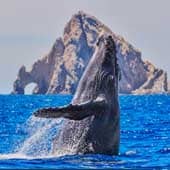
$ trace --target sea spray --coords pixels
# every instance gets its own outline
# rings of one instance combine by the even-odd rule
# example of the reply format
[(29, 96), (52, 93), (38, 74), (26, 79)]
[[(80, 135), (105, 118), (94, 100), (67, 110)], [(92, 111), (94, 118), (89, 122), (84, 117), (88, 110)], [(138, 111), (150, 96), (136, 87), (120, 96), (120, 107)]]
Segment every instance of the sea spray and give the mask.
[(24, 127), (28, 134), (28, 136), (25, 140), (20, 146), (21, 147), (17, 148), (17, 154), (28, 155), (26, 156), (37, 157), (50, 156), (52, 149), (52, 145), (54, 137), (55, 138), (60, 125), (62, 124), (62, 119), (48, 119), (38, 118), (34, 116), (30, 116), (30, 117), (27, 121), (25, 126)]

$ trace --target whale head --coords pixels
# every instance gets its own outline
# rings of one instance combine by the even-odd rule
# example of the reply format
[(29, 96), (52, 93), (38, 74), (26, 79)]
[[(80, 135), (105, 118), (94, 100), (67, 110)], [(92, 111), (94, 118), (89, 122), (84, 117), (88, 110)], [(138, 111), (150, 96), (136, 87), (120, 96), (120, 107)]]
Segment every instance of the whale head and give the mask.
[(99, 92), (105, 93), (106, 96), (115, 95), (115, 92), (116, 94), (118, 89), (119, 71), (120, 73), (119, 67), (117, 62), (116, 49), (116, 45), (111, 35), (105, 34), (99, 38), (99, 39), (97, 43), (98, 48), (100, 48), (97, 50), (103, 50), (103, 52), (101, 54), (101, 65), (98, 69), (98, 71), (96, 77), (97, 78), (96, 83), (98, 85), (97, 90), (99, 90)]
[(72, 103), (76, 103), (83, 102), (89, 100), (93, 100), (99, 96), (104, 96), (109, 100), (113, 100), (113, 95), (114, 97), (118, 95), (118, 82), (120, 78), (120, 70), (117, 62), (116, 49), (116, 45), (112, 35), (106, 34), (106, 33), (101, 35), (97, 42), (95, 52), (88, 64), (81, 78), (77, 89), (73, 99)]

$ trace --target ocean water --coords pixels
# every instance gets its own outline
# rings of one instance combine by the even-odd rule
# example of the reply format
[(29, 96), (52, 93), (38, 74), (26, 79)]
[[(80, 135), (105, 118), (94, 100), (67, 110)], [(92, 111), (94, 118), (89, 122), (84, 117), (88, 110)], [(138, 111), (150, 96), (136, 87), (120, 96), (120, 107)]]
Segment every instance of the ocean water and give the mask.
[(32, 114), (33, 111), (39, 108), (47, 106), (59, 106), (64, 105), (70, 102), (72, 96), (60, 95), (12, 95), (1, 95), (0, 98), (0, 169), (7, 169), (11, 168), (16, 169), (28, 169), (32, 168), (51, 169), (63, 168), (67, 169), (74, 168), (95, 168), (130, 169), (170, 169), (170, 95), (140, 95), (142, 96), (124, 95), (120, 95), (121, 121), (121, 130), (120, 153), (118, 156), (99, 155), (92, 154), (86, 155), (71, 155), (55, 156), (51, 153), (52, 141), (55, 137), (62, 124), (65, 119), (49, 119), (35, 118)]

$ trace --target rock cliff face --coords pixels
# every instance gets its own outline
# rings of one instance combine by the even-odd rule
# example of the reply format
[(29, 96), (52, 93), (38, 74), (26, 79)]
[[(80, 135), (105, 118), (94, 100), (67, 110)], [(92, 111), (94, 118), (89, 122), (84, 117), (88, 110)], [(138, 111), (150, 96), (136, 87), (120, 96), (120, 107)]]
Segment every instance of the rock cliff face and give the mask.
[(57, 39), (48, 55), (34, 63), (30, 71), (26, 71), (26, 69), (23, 65), (20, 69), (16, 80), (13, 86), (13, 94), (24, 94), (24, 89), (26, 85), (32, 82), (36, 83), (37, 85), (33, 92), (34, 93), (42, 94), (49, 93), (69, 93), (73, 94), (77, 86), (79, 80), (84, 70), (87, 65), (89, 60), (95, 51), (96, 43), (100, 34), (106, 32), (111, 34), (116, 42), (117, 48), (118, 61), (121, 69), (122, 78), (120, 82), (120, 93), (157, 93), (167, 91), (167, 76), (166, 72), (161, 69), (156, 68), (149, 62), (144, 62), (141, 58), (141, 52), (135, 48), (121, 37), (117, 35), (95, 18), (83, 12), (79, 12), (75, 14), (67, 24), (64, 30), (64, 33), (62, 38)]
[(137, 89), (131, 92), (138, 94), (156, 93), (167, 92), (168, 90), (168, 86), (167, 73), (160, 69), (154, 67), (149, 61), (145, 61), (145, 68), (147, 72), (146, 71), (147, 75), (147, 81)]

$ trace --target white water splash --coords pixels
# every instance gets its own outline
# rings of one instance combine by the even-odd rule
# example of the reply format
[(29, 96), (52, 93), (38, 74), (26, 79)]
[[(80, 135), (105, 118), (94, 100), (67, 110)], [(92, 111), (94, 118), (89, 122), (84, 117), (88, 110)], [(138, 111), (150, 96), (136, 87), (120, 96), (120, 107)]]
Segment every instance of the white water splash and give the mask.
[(47, 157), (51, 156), (52, 144), (53, 140), (56, 136), (57, 131), (62, 122), (62, 119), (47, 119), (37, 118), (33, 116), (31, 116), (26, 123), (26, 126), (28, 133), (29, 134), (27, 139), (21, 144), (20, 148), (18, 148), (16, 153), (14, 156), (20, 155), (18, 156), (24, 156), (24, 155), (31, 158), (32, 157)]
[(30, 156), (23, 154), (22, 154), (18, 152), (18, 153), (4, 154), (0, 154), (0, 160), (15, 159), (25, 159), (29, 160), (38, 159), (48, 159), (56, 157), (57, 157), (59, 156), (49, 155), (44, 156), (46, 155), (40, 156)]
[(9, 154), (0, 154), (0, 160), (6, 159), (4, 160), (9, 159), (33, 159), (35, 158), (22, 154), (16, 153), (13, 153)]

